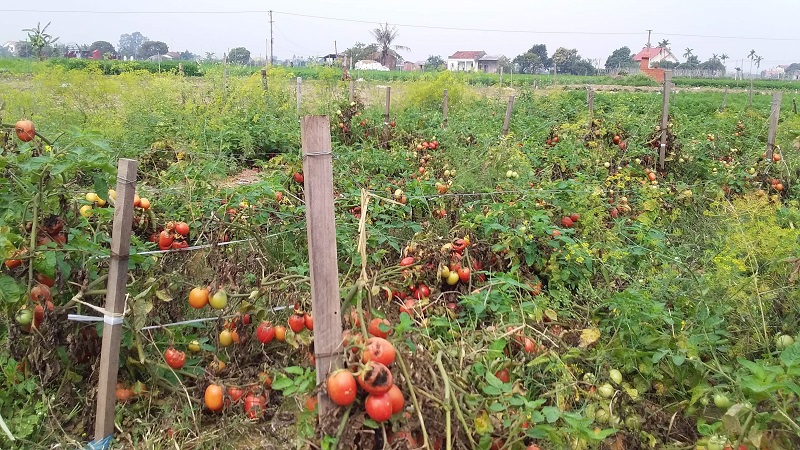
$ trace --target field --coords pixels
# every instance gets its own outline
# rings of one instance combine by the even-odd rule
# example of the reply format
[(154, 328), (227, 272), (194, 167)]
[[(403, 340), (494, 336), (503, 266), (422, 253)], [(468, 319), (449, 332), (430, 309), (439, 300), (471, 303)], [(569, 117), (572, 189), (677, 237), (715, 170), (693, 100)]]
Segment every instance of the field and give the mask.
[[(375, 374), (374, 363), (362, 364), (364, 335), (386, 334), (398, 357), (388, 367), (405, 403), (389, 420), (376, 420), (375, 395), (358, 388), (355, 402), (318, 422), (312, 398), (320, 391), (343, 396), (340, 387), (315, 381), (311, 301), (300, 134), (294, 85), (299, 72), (270, 68), (266, 92), (258, 69), (222, 75), (222, 67), (205, 67), (199, 77), (132, 69), (108, 76), (101, 67), (72, 68), (56, 63), (0, 62), (0, 124), (0, 200), (0, 367), (0, 414), (17, 439), (13, 443), (0, 431), (0, 448), (77, 448), (93, 439), (102, 324), (67, 320), (67, 314), (97, 314), (87, 305), (103, 305), (108, 271), (118, 158), (139, 160), (127, 301), (118, 377), (115, 448), (305, 448), (680, 449), (790, 449), (800, 447), (800, 297), (795, 284), (800, 273), (800, 213), (797, 187), (800, 122), (784, 94), (774, 158), (765, 158), (771, 96), (733, 91), (726, 96), (717, 90), (681, 89), (672, 96), (668, 128), (661, 130), (662, 97), (656, 85), (641, 82), (642, 90), (597, 90), (591, 118), (586, 103), (586, 83), (614, 85), (614, 80), (575, 77), (570, 86), (516, 82), (513, 90), (444, 73), (409, 79), (368, 79), (357, 84), (355, 103), (348, 100), (348, 85), (326, 69), (304, 75), (301, 114), (327, 114), (331, 121), (338, 263), (344, 345), (340, 353), (350, 370)], [(29, 117), (42, 138), (20, 142), (13, 123)], [(501, 135), (508, 94), (516, 95), (508, 136)], [(384, 88), (392, 86), (390, 122), (384, 144)], [(662, 171), (656, 160), (660, 133), (667, 133), (667, 160)], [(443, 129), (442, 94), (449, 94), (448, 126)], [(210, 306), (195, 288), (210, 288)], [(208, 386), (223, 386), (209, 404)], [(195, 318), (211, 320), (159, 328)]]

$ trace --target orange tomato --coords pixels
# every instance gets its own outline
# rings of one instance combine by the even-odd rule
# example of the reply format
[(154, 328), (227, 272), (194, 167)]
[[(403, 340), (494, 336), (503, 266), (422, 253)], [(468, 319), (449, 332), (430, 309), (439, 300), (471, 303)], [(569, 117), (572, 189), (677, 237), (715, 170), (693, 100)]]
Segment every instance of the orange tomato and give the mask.
[(208, 409), (215, 412), (220, 411), (223, 407), (224, 403), (223, 398), (223, 387), (215, 384), (210, 384), (206, 389), (204, 397), (205, 405)]

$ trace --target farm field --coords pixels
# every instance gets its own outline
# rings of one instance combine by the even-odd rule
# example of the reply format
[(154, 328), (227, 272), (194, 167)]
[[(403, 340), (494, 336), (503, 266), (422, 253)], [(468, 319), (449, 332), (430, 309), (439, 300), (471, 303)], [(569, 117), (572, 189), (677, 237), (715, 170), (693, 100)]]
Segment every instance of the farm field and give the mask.
[[(198, 78), (136, 71), (109, 76), (96, 69), (39, 68), (0, 72), (0, 260), (0, 414), (17, 440), (0, 433), (0, 448), (80, 448), (93, 439), (102, 324), (68, 320), (67, 314), (96, 314), (89, 306), (105, 304), (118, 158), (139, 160), (127, 294), (117, 391), (115, 448), (281, 448), (682, 449), (790, 449), (800, 447), (800, 296), (796, 290), (800, 253), (797, 179), (800, 121), (784, 94), (773, 158), (765, 159), (771, 95), (732, 93), (713, 91), (672, 93), (668, 128), (661, 130), (661, 92), (597, 91), (591, 118), (585, 89), (520, 86), (513, 91), (473, 84), (444, 72), (412, 81), (370, 80), (359, 83), (351, 104), (346, 83), (327, 75), (303, 82), (300, 114), (328, 114), (332, 134), (337, 256), (344, 335), (341, 353), (349, 368), (369, 379), (356, 386), (348, 372), (337, 373), (337, 382), (316, 384), (304, 189), (294, 72), (270, 68), (265, 92), (260, 74), (227, 74), (211, 69)], [(320, 390), (351, 404), (317, 422), (313, 398)], [(40, 136), (23, 143), (13, 128), (24, 117), (32, 120)], [(403, 405), (379, 403), (377, 390), (397, 386)], [(387, 144), (383, 145), (385, 85), (393, 87)], [(508, 93), (516, 95), (508, 135), (501, 134)], [(660, 133), (668, 134), (665, 169), (656, 163)], [(442, 95), (448, 89), (448, 127), (443, 128)], [(375, 340), (364, 350), (366, 336), (385, 335), (388, 342)], [(380, 351), (397, 355), (377, 365)]]

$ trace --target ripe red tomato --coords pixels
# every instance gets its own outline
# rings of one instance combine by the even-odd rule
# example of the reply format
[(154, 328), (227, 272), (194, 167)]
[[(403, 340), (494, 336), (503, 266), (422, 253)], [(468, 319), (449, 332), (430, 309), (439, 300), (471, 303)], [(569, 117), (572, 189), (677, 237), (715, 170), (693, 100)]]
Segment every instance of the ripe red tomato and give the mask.
[(305, 326), (308, 330), (312, 330), (313, 331), (314, 326), (313, 322), (313, 318), (311, 314), (307, 313), (304, 316)]
[(392, 413), (396, 414), (402, 411), (405, 403), (403, 394), (397, 385), (393, 385), (387, 393), (392, 403)]
[(54, 286), (54, 280), (48, 276), (44, 274), (37, 272), (36, 272), (34, 276), (34, 279), (38, 282), (50, 288)]
[(304, 182), (304, 176), (302, 173), (298, 172), (296, 173), (294, 173), (293, 176), (294, 181), (300, 184)]
[(340, 369), (329, 375), (326, 383), (328, 395), (334, 403), (340, 406), (347, 406), (353, 403), (356, 397), (357, 389), (357, 385), (353, 374), (349, 371), (344, 369)]
[[(391, 332), (391, 325), (389, 321), (385, 319), (377, 318), (373, 318), (370, 322), (368, 326), (368, 333), (373, 336), (384, 338), (388, 337)], [(381, 324), (386, 325), (384, 326), (389, 327), (389, 331), (381, 331)]]
[(510, 381), (510, 377), (509, 372), (507, 368), (503, 368), (494, 374), (498, 379), (504, 383), (508, 383)]
[(189, 225), (185, 222), (178, 222), (175, 224), (175, 228), (174, 230), (176, 233), (185, 237), (189, 235), (190, 230)]
[(32, 301), (42, 303), (48, 301), (52, 301), (52, 297), (50, 289), (46, 285), (37, 283), (30, 291), (29, 296)]
[(266, 397), (262, 395), (249, 394), (245, 397), (244, 404), (244, 409), (246, 416), (250, 419), (256, 419), (260, 416), (264, 414), (266, 407), (267, 401)]
[(573, 223), (578, 222), (580, 218), (580, 215), (576, 213), (573, 213), (569, 216)]
[(462, 268), (458, 270), (458, 274), (460, 281), (465, 283), (469, 281), (470, 277), (470, 269), (467, 267), (462, 267)]
[(276, 332), (271, 323), (267, 322), (261, 322), (257, 328), (256, 333), (257, 339), (263, 344), (267, 344), (272, 341), (275, 337)]
[(305, 329), (305, 319), (304, 315), (300, 314), (293, 314), (288, 318), (288, 323), (289, 327), (293, 332), (298, 333)]
[(233, 386), (227, 387), (227, 394), (231, 403), (238, 403), (244, 395), (245, 391), (239, 387)]
[(571, 228), (574, 224), (571, 218), (567, 216), (564, 216), (561, 221), (561, 225), (565, 227), (566, 228)]
[(29, 142), (34, 138), (36, 133), (34, 123), (29, 120), (19, 120), (15, 125), (15, 131), (16, 135), (21, 141), (25, 142)]
[(172, 368), (176, 370), (180, 369), (184, 366), (186, 359), (185, 353), (174, 348), (170, 346), (165, 352), (165, 359), (168, 365)]
[(391, 364), (395, 359), (396, 355), (396, 351), (394, 347), (390, 342), (383, 338), (377, 337), (371, 337), (366, 341), (366, 345), (362, 355), (362, 362), (366, 363), (371, 361), (378, 362), (387, 366)]
[(400, 263), (400, 266), (403, 267), (413, 265), (415, 261), (413, 257), (408, 256), (408, 257), (403, 258)]
[(175, 239), (172, 243), (171, 248), (175, 250), (176, 250), (189, 247), (188, 246), (188, 242), (186, 240), (182, 239)]
[(613, 138), (613, 143), (615, 144), (619, 144), (621, 140), (621, 137), (619, 135), (615, 135)]
[(365, 365), (362, 371), (358, 377), (358, 384), (369, 394), (383, 394), (389, 391), (393, 384), (393, 377), (391, 371), (383, 364), (373, 361)]
[(414, 297), (418, 299), (418, 300), (421, 299), (429, 297), (431, 293), (430, 288), (429, 288), (424, 284), (420, 284), (414, 292)]
[(367, 413), (370, 418), (378, 422), (383, 422), (388, 420), (391, 418), (393, 409), (391, 400), (388, 394), (384, 394), (382, 395), (368, 395), (365, 401), (365, 408)]
[(174, 236), (171, 232), (167, 230), (163, 230), (159, 235), (158, 240), (158, 245), (160, 250), (166, 250), (170, 249), (174, 240)]

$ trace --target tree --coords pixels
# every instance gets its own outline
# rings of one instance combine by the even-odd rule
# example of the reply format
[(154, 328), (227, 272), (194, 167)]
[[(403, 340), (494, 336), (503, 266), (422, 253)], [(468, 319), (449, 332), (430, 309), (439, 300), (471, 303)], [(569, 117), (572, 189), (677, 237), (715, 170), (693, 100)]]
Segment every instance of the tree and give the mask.
[(693, 55), (693, 49), (687, 47), (685, 50), (685, 52), (682, 56), (687, 59), (687, 64), (689, 60)]
[(376, 41), (377, 46), (380, 53), (380, 58), (379, 62), (386, 67), (391, 55), (392, 56), (400, 56), (396, 54), (392, 55), (391, 50), (398, 51), (407, 51), (411, 49), (407, 46), (397, 45), (392, 45), (398, 35), (398, 30), (394, 27), (389, 28), (388, 23), (387, 23), (380, 27), (373, 29), (372, 33)]
[(498, 70), (501, 69), (506, 73), (513, 72), (513, 65), (514, 65), (511, 60), (507, 57), (503, 55), (499, 57), (498, 62)]
[(446, 68), (446, 62), (441, 56), (437, 55), (432, 55), (427, 58), (424, 64), (425, 70), (441, 70)]
[(705, 70), (709, 70), (712, 74), (716, 74), (718, 72), (725, 73), (726, 69), (722, 63), (717, 55), (713, 55), (712, 58), (707, 61), (700, 64), (699, 68)]
[(185, 51), (180, 53), (180, 59), (183, 60), (191, 61), (195, 60), (199, 57), (186, 49)]
[(163, 42), (159, 41), (144, 41), (139, 48), (137, 56), (142, 59), (146, 59), (156, 55), (162, 55), (167, 54), (169, 50), (167, 44)]
[(95, 50), (99, 50), (102, 56), (108, 53), (115, 56), (116, 50), (112, 44), (106, 41), (95, 41), (90, 45), (88, 50), (91, 52)]
[(119, 56), (131, 57), (138, 56), (139, 50), (143, 43), (144, 43), (150, 40), (138, 31), (131, 34), (121, 34), (118, 49)]
[(540, 57), (536, 54), (529, 51), (525, 53), (517, 56), (513, 59), (513, 63), (518, 66), (520, 73), (531, 74), (535, 73), (544, 67)]
[(39, 60), (44, 60), (43, 50), (49, 47), (53, 44), (58, 41), (59, 37), (55, 37), (45, 32), (51, 23), (49, 21), (43, 29), (37, 21), (37, 28), (25, 29), (21, 30), (28, 33), (28, 41), (30, 44), (32, 49), (36, 54)]
[(552, 59), (553, 63), (559, 73), (566, 73), (576, 75), (585, 75), (594, 74), (595, 69), (589, 61), (582, 58), (578, 53), (577, 49), (568, 49), (561, 47), (554, 52)]
[(634, 67), (637, 65), (633, 60), (633, 56), (631, 51), (629, 47), (625, 46), (613, 51), (611, 55), (607, 59), (605, 65), (605, 69), (625, 68)]
[(547, 49), (545, 44), (535, 44), (528, 51), (514, 58), (513, 63), (519, 66), (520, 73), (535, 73), (542, 69), (548, 69), (552, 67), (552, 61), (548, 56)]
[(13, 55), (4, 47), (0, 46), (0, 58), (5, 57), (12, 57)]
[(34, 51), (32, 46), (29, 41), (21, 41), (17, 43), (16, 54), (15, 56), (22, 58), (28, 58), (34, 55)]
[(687, 61), (684, 63), (679, 64), (677, 67), (680, 69), (696, 69), (700, 68), (700, 64), (699, 57), (698, 57), (694, 55), (691, 55), (687, 57)]
[(681, 63), (663, 60), (652, 64), (653, 69), (654, 68), (658, 68), (665, 69), (669, 70), (679, 68), (680, 64)]
[(368, 45), (361, 42), (357, 42), (354, 46), (345, 50), (345, 55), (347, 56), (348, 60), (354, 63), (363, 60), (370, 59), (374, 54), (378, 52), (378, 48), (376, 44), (370, 44)]
[(214, 52), (205, 52), (205, 54), (204, 61), (208, 62), (212, 62), (217, 61), (217, 60), (216, 56)]
[(724, 65), (726, 60), (730, 58), (729, 57), (727, 54), (723, 53), (719, 58), (723, 64)]
[(238, 47), (230, 50), (228, 57), (228, 61), (235, 64), (239, 64), (244, 65), (249, 64), (251, 57), (250, 51), (243, 47)]
[(670, 43), (669, 40), (665, 39), (658, 43), (658, 48), (661, 48), (669, 50), (670, 49), (669, 47)]

